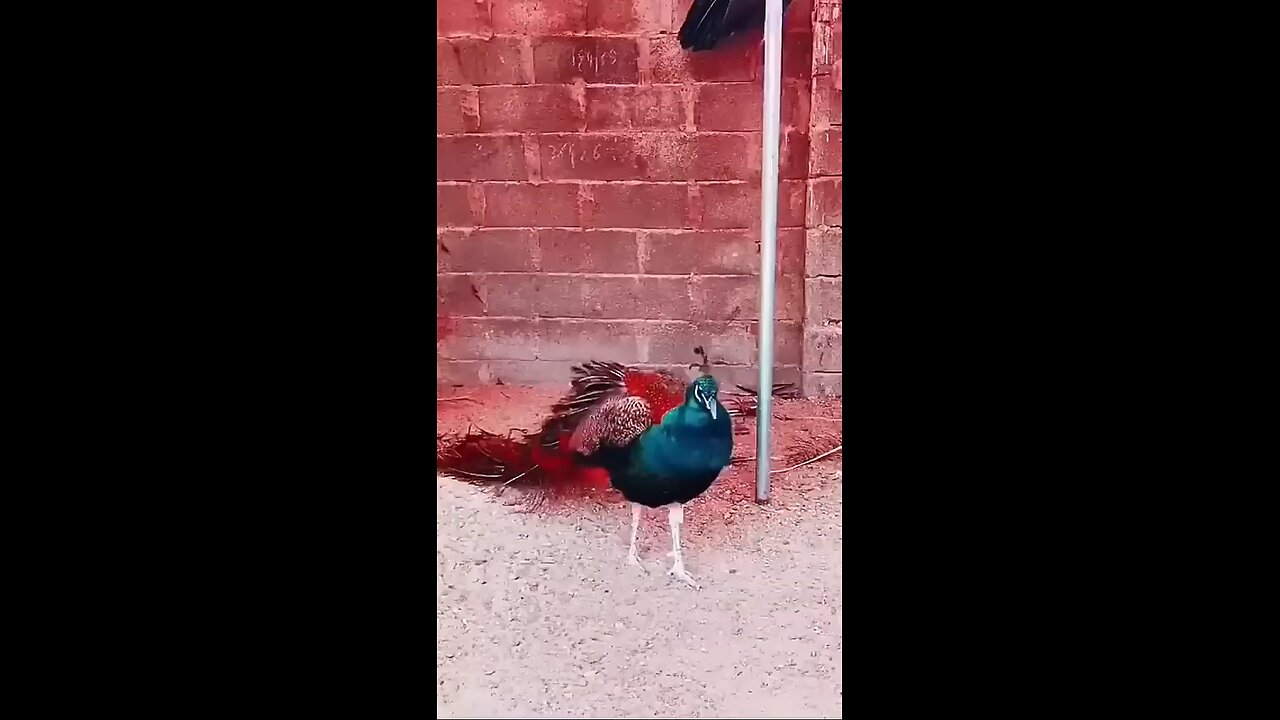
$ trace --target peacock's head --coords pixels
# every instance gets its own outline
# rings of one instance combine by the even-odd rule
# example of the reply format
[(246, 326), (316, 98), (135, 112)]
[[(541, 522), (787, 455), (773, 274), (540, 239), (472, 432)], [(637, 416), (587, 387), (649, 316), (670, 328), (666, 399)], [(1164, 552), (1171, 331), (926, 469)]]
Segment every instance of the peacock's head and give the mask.
[(706, 409), (714, 421), (718, 411), (717, 407), (718, 403), (717, 396), (718, 386), (713, 376), (703, 375), (691, 383), (686, 393), (686, 402), (693, 406)]

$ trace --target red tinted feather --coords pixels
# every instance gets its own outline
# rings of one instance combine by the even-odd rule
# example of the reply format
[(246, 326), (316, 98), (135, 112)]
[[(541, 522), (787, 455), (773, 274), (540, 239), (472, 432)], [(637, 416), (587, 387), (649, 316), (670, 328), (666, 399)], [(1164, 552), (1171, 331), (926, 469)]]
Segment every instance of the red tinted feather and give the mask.
[(509, 485), (536, 488), (537, 492), (527, 499), (535, 505), (548, 498), (565, 496), (577, 488), (585, 487), (583, 472), (559, 448), (543, 448), (534, 436), (500, 436), (478, 429), (471, 429), (466, 434), (439, 436), (437, 447), (437, 472), (474, 484), (494, 486), (500, 494)]
[(530, 470), (536, 464), (531, 455), (527, 439), (500, 436), (478, 429), (470, 429), (465, 435), (447, 435), (438, 437), (437, 454), (437, 467), (440, 472), (455, 475), (461, 479), (481, 483), (508, 480)]
[(625, 374), (625, 388), (628, 395), (644, 399), (649, 405), (652, 424), (659, 424), (666, 413), (673, 408), (683, 403), (686, 384), (673, 376), (663, 372), (630, 370)]

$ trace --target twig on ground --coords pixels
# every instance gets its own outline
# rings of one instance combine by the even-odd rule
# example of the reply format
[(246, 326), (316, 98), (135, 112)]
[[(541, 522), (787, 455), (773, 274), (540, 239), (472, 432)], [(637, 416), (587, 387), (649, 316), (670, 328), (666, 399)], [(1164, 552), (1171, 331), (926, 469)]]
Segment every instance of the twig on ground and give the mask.
[(438, 402), (442, 402), (464, 400), (470, 400), (468, 401), (477, 402), (471, 396), (467, 396), (458, 396), (442, 398), (438, 398)]
[(817, 461), (842, 450), (842, 444), (833, 449), (819, 455), (787, 468), (776, 470), (770, 472), (771, 475), (787, 472)]
[(513, 483), (516, 480), (539, 468), (537, 463), (527, 470), (506, 481), (499, 489), (498, 494), (500, 495), (502, 490)]
[[(757, 456), (752, 456), (748, 457), (731, 458), (731, 464), (735, 464), (747, 462), (753, 462), (757, 460)], [(780, 458), (774, 457), (771, 460), (776, 461), (780, 460)]]

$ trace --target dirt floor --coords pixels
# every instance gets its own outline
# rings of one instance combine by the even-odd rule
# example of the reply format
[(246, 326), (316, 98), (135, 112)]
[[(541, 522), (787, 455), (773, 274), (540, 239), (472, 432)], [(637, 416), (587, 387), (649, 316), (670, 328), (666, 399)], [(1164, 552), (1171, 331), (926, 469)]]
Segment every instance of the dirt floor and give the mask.
[[(682, 543), (687, 570), (702, 584), (698, 591), (668, 576), (670, 541), (665, 510), (647, 510), (640, 532), (640, 555), (648, 573), (626, 564), (631, 510), (617, 493), (606, 487), (532, 513), (487, 490), (437, 477), (437, 717), (840, 717), (842, 713), (841, 482), (840, 453), (821, 461), (775, 476), (770, 504), (754, 503), (755, 463), (749, 461), (733, 464), (709, 491), (686, 507)], [(438, 404), (439, 431), (465, 431), (469, 423), (502, 434), (512, 427), (533, 429), (557, 393), (552, 390), (506, 387), (452, 389), (461, 399)], [(775, 468), (783, 468), (839, 444), (840, 401), (783, 400), (775, 403)], [(747, 420), (735, 440), (735, 457), (754, 456), (754, 420)]]

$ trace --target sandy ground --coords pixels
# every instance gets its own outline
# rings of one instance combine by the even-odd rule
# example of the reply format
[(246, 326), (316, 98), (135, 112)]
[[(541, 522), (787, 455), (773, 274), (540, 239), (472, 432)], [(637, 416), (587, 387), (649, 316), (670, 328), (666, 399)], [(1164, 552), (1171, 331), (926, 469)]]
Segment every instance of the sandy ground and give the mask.
[[(842, 716), (841, 477), (839, 454), (778, 476), (769, 505), (753, 503), (754, 463), (736, 464), (703, 496), (687, 506), (682, 537), (687, 570), (702, 584), (698, 591), (668, 576), (670, 541), (665, 510), (647, 510), (638, 543), (647, 574), (625, 563), (631, 510), (614, 491), (605, 489), (574, 503), (531, 513), (493, 497), (488, 491), (445, 478), (437, 478), (437, 717), (838, 717)], [(555, 393), (506, 387), (501, 398), (454, 404), (436, 418), (443, 429), (475, 422), (493, 430), (532, 425)], [(779, 415), (807, 425), (838, 418), (839, 406), (796, 401), (778, 404)], [(737, 455), (754, 455), (754, 432), (736, 437)], [(778, 421), (778, 454), (785, 457), (787, 420)]]

